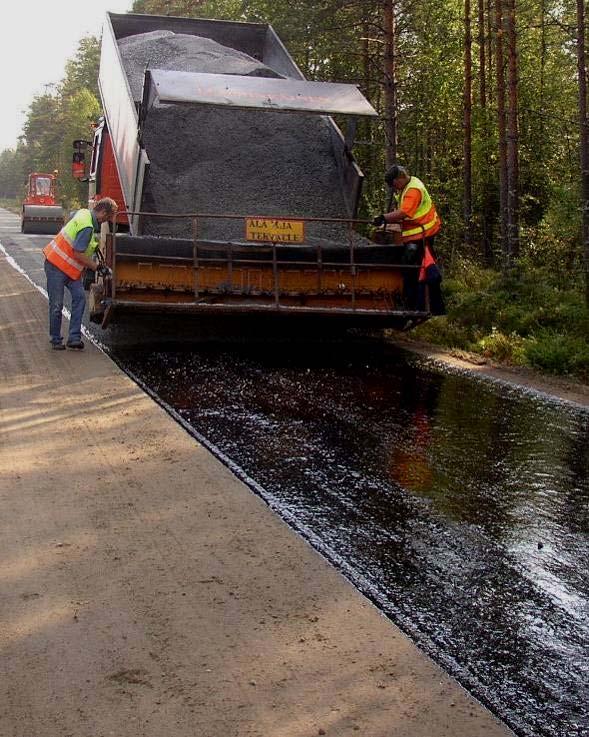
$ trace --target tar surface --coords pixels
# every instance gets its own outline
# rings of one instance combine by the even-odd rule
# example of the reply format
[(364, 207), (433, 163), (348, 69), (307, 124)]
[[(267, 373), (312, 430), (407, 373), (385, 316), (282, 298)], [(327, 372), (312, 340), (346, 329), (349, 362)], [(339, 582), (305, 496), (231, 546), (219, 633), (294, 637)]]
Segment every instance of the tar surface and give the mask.
[(426, 650), (520, 734), (538, 737), (589, 736), (589, 413), (456, 375), (446, 375), (388, 347), (369, 343), (349, 345), (201, 349), (191, 352), (149, 350), (117, 358), (214, 445), (264, 488), (279, 510)]

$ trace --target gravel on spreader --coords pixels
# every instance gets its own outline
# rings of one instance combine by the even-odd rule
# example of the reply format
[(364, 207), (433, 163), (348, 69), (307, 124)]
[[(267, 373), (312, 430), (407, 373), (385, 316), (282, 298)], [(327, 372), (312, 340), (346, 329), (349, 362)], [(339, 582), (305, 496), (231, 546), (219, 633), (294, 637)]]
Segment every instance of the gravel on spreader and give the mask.
[[(170, 213), (205, 213), (262, 216), (343, 218), (347, 216), (338, 167), (334, 156), (328, 117), (318, 115), (270, 112), (203, 105), (160, 104), (153, 107), (146, 116), (142, 140), (151, 163), (144, 187), (142, 209), (149, 212)], [(119, 46), (134, 95), (140, 96), (140, 85), (146, 64), (153, 68), (263, 76), (281, 76), (253, 58), (205, 38), (157, 31), (121, 39)], [(206, 219), (199, 221), (199, 236), (204, 240), (244, 241), (244, 221)], [(144, 234), (191, 238), (192, 227), (189, 221), (151, 218), (143, 223)], [(319, 239), (347, 243), (347, 227), (337, 224), (317, 223), (306, 226), (306, 242), (312, 243)]]

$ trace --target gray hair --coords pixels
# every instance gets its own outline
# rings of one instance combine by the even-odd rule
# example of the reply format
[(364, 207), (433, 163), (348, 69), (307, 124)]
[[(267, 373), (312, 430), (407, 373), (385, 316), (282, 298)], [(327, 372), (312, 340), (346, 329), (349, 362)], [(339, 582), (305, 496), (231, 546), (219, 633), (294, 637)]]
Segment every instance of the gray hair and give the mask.
[(94, 206), (94, 210), (100, 210), (106, 212), (110, 216), (114, 215), (118, 208), (118, 206), (115, 200), (109, 197), (105, 197), (97, 201)]

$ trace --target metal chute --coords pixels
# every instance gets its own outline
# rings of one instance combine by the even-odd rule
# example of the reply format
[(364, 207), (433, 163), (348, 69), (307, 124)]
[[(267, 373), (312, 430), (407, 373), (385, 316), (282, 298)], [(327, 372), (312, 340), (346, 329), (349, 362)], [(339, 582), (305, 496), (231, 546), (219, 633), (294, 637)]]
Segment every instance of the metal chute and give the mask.
[(355, 85), (301, 80), (253, 77), (225, 74), (216, 74), (148, 69), (145, 74), (142, 108), (145, 114), (156, 103), (202, 104), (260, 110), (324, 114), (329, 115), (338, 114), (350, 116), (378, 117), (377, 113)]

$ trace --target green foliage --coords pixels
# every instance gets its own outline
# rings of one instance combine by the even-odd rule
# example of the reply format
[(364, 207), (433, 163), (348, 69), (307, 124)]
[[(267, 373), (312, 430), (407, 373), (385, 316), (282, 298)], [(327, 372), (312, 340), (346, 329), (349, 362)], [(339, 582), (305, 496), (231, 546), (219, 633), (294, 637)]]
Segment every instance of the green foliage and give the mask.
[(64, 99), (76, 94), (83, 89), (88, 90), (97, 100), (99, 96), (98, 87), (98, 74), (100, 55), (100, 42), (95, 36), (89, 36), (81, 39), (75, 56), (67, 61), (65, 69), (65, 75), (59, 87), (59, 94)]
[(59, 112), (59, 101), (57, 96), (47, 93), (34, 98), (29, 108), (28, 114), (25, 122), (21, 139), (22, 147), (21, 151), (24, 166), (27, 173), (31, 171), (52, 171), (58, 167), (57, 147), (60, 133), (57, 123)]
[(68, 209), (87, 201), (87, 186), (71, 178), (72, 141), (77, 138), (87, 139), (91, 134), (91, 125), (100, 114), (101, 109), (97, 97), (97, 81), (99, 61), (99, 42), (94, 36), (81, 39), (76, 55), (67, 62), (64, 77), (59, 85), (54, 85), (54, 91), (35, 97), (29, 107), (17, 149), (0, 152), (0, 197), (15, 197), (19, 202), (23, 195), (28, 174), (33, 171), (58, 171), (58, 197)]
[(0, 198), (12, 198), (19, 197), (23, 191), (23, 185), (25, 178), (21, 159), (18, 152), (12, 149), (8, 149), (0, 152)]
[(473, 339), (473, 334), (469, 327), (459, 324), (445, 316), (442, 316), (431, 319), (412, 331), (412, 336), (433, 344), (449, 348), (454, 348), (467, 350), (472, 343)]
[(530, 366), (554, 373), (575, 375), (586, 381), (589, 377), (589, 310), (584, 303), (582, 291), (569, 288), (560, 288), (558, 276), (545, 269), (538, 268), (528, 269), (521, 263), (519, 273), (508, 277), (490, 269), (485, 269), (464, 259), (457, 259), (451, 272), (444, 284), (448, 310), (447, 316), (433, 319), (413, 331), (415, 337), (448, 347), (471, 351), (500, 362)]
[(10, 198), (6, 198), (0, 197), (0, 207), (9, 211), (15, 214), (20, 214), (21, 210), (21, 201), (16, 199)]
[(476, 347), (485, 357), (501, 362), (510, 364), (521, 365), (525, 364), (524, 341), (515, 331), (508, 335), (493, 327), (490, 333), (479, 340)]
[(554, 330), (543, 330), (525, 342), (525, 355), (528, 365), (555, 374), (573, 375), (585, 381), (589, 381), (589, 344), (587, 340), (573, 335), (563, 334)]
[(580, 216), (578, 212), (578, 188), (555, 185), (552, 189), (551, 196), (543, 217), (537, 225), (523, 229), (524, 237), (522, 241), (521, 263), (528, 272), (537, 269), (550, 272), (552, 282), (562, 289), (574, 286), (581, 288), (583, 275), (581, 251), (578, 247), (580, 222)]

